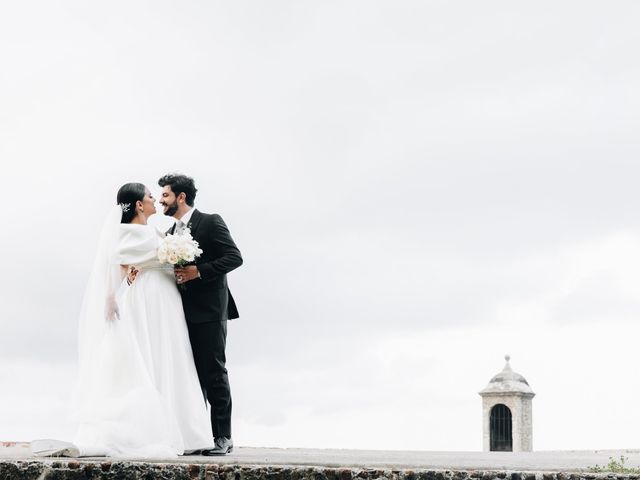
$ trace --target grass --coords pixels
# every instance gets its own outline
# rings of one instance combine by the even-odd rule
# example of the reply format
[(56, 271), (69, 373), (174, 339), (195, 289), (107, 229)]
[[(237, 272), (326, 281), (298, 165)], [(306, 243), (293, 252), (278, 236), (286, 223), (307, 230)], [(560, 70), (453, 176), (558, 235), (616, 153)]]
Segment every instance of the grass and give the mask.
[(613, 457), (609, 457), (609, 463), (605, 466), (601, 466), (597, 464), (593, 467), (589, 467), (589, 471), (596, 473), (610, 472), (615, 473), (625, 473), (640, 474), (640, 468), (636, 467), (629, 467), (626, 465), (627, 457), (621, 455), (618, 460)]

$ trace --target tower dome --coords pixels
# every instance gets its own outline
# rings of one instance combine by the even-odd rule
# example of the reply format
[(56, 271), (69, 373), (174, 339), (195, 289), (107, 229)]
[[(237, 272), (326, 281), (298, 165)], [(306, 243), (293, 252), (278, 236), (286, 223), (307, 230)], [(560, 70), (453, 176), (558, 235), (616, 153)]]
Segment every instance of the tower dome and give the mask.
[(510, 355), (505, 355), (506, 362), (503, 370), (494, 376), (487, 385), (480, 393), (480, 395), (491, 393), (519, 393), (534, 396), (535, 394), (524, 377), (511, 369), (510, 362)]

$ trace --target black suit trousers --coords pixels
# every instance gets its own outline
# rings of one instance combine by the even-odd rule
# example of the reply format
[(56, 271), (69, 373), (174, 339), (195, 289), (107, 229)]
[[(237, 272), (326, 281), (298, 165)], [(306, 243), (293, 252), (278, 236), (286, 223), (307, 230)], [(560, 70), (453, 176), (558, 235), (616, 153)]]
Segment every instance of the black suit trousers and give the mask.
[(204, 323), (193, 323), (187, 322), (188, 330), (196, 367), (202, 390), (205, 397), (211, 407), (211, 414), (212, 432), (214, 437), (226, 437), (231, 438), (231, 415), (232, 405), (230, 388), (226, 366), (226, 356), (225, 352), (227, 331), (227, 321), (213, 321)]

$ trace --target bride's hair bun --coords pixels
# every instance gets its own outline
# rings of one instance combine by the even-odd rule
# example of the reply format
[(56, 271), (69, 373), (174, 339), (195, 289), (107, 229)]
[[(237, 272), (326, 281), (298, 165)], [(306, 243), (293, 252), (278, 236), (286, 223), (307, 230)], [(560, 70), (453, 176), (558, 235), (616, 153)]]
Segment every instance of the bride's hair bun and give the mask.
[(121, 223), (130, 223), (136, 215), (136, 202), (144, 199), (146, 188), (144, 184), (138, 183), (126, 183), (118, 190), (116, 203), (120, 205), (122, 209)]

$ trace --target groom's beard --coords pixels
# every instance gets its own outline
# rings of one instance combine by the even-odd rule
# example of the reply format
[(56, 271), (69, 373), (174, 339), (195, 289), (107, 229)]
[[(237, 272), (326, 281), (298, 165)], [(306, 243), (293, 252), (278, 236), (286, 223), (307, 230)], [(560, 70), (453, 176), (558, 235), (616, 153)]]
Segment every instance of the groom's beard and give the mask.
[(174, 215), (177, 211), (178, 209), (178, 205), (177, 201), (170, 205), (167, 205), (167, 209), (164, 212), (165, 215), (170, 217)]

